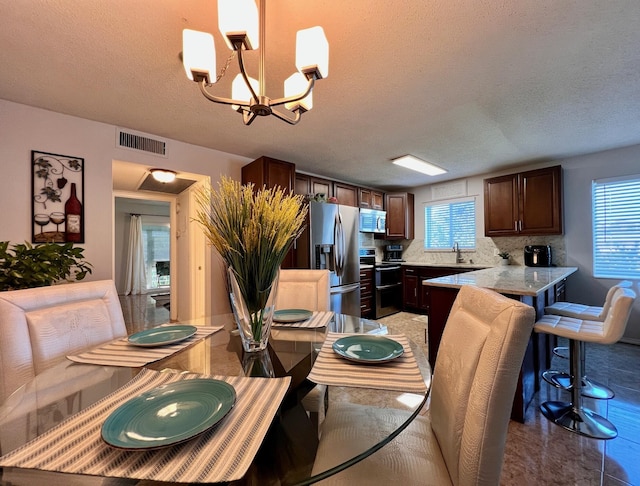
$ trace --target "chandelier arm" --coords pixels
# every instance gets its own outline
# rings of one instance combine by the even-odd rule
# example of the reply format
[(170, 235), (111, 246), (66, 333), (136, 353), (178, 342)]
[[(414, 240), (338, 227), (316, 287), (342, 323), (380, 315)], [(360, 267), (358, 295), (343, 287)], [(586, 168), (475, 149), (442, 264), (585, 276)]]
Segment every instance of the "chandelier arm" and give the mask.
[[(254, 90), (248, 78), (248, 76), (245, 70), (244, 61), (242, 51), (242, 47), (238, 45), (237, 51), (238, 55), (237, 56), (239, 68), (241, 74), (243, 78), (246, 85), (250, 91), (252, 95), (253, 100), (258, 101), (258, 96)], [(240, 104), (246, 104), (246, 101)]]
[(308, 84), (306, 90), (300, 94), (282, 98), (275, 99), (270, 101), (270, 106), (276, 106), (281, 105), (286, 103), (290, 103), (298, 101), (306, 97), (312, 90), (314, 86), (315, 81), (315, 77), (308, 77)]
[(247, 106), (246, 101), (242, 100), (233, 100), (233, 99), (216, 96), (208, 92), (206, 88), (207, 84), (206, 80), (204, 79), (199, 82), (199, 86), (202, 94), (209, 100), (218, 103), (233, 105)]
[[(300, 121), (301, 117), (301, 111), (300, 109), (296, 109), (295, 111), (294, 109), (295, 118), (293, 119), (289, 117), (283, 113), (281, 113), (273, 109), (271, 114), (275, 116), (279, 119), (291, 125), (295, 125)], [(291, 112), (286, 112), (289, 113)]]
[(245, 126), (251, 125), (252, 123), (256, 118), (257, 117), (256, 113), (246, 110), (242, 110), (243, 122)]

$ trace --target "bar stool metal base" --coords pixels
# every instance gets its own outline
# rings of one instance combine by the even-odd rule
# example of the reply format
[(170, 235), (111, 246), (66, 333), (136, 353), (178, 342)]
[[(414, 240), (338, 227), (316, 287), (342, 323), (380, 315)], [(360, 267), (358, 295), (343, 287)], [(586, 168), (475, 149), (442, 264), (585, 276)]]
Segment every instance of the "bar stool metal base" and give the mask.
[[(596, 381), (592, 380), (583, 375), (582, 382), (581, 395), (585, 397), (597, 399), (610, 399), (615, 396), (615, 392), (607, 386)], [(571, 390), (572, 384), (572, 377), (567, 373), (554, 370), (547, 370), (542, 375), (543, 379), (554, 387), (566, 390)]]
[(569, 359), (569, 348), (566, 346), (556, 346), (553, 350), (553, 354), (563, 359)]
[(618, 435), (616, 427), (605, 418), (588, 409), (583, 408), (577, 409), (570, 402), (552, 401), (547, 401), (540, 405), (540, 409), (543, 415), (549, 420), (569, 431), (588, 437), (596, 439), (605, 440), (613, 439)]

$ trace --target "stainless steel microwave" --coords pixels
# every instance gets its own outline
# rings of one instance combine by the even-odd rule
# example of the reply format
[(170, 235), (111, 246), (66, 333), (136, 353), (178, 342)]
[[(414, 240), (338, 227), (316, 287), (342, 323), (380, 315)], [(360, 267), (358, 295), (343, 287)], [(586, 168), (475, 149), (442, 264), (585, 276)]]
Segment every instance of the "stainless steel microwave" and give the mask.
[(385, 211), (362, 208), (360, 210), (360, 232), (369, 233), (386, 233), (386, 213)]

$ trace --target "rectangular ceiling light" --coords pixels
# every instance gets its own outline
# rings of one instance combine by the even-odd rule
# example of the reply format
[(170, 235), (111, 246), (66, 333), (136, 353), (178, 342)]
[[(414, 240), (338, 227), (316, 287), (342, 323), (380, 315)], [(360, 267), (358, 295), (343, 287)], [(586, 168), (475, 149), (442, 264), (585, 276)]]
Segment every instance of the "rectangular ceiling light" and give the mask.
[(443, 169), (429, 163), (423, 161), (413, 156), (409, 155), (406, 155), (392, 160), (392, 162), (397, 165), (416, 171), (432, 176), (442, 174), (448, 172)]

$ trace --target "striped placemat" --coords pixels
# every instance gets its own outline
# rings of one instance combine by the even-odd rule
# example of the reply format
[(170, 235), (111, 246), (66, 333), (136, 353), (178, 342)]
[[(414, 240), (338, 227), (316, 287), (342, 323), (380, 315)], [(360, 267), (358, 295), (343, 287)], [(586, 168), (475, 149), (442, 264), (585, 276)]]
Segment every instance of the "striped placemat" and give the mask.
[(104, 344), (85, 352), (80, 353), (76, 355), (67, 355), (68, 359), (75, 362), (101, 365), (106, 366), (141, 367), (169, 356), (224, 328), (224, 326), (198, 326), (195, 334), (187, 339), (173, 344), (155, 347), (142, 347), (129, 344), (127, 337), (123, 338)]
[[(115, 392), (66, 420), (25, 445), (0, 458), (0, 466), (34, 469), (67, 473), (173, 482), (203, 483), (233, 481), (241, 478), (252, 462), (290, 384), (290, 377), (278, 378), (229, 377), (166, 373), (143, 369), (133, 380)], [(214, 378), (224, 380), (234, 387), (237, 395), (236, 404), (225, 418), (211, 429), (187, 442), (152, 451), (124, 451), (107, 445), (101, 438), (101, 427), (111, 412), (126, 401), (160, 385), (196, 378)]]
[(309, 319), (303, 321), (288, 323), (272, 321), (272, 327), (277, 328), (318, 328), (327, 327), (333, 316), (333, 312), (329, 311), (314, 311), (312, 315)]
[(318, 384), (360, 387), (401, 391), (415, 393), (423, 393), (427, 391), (426, 385), (409, 344), (408, 338), (404, 335), (390, 335), (384, 336), (400, 343), (404, 349), (403, 355), (390, 362), (377, 364), (363, 364), (351, 361), (341, 357), (333, 351), (332, 346), (337, 339), (354, 334), (345, 334), (329, 332), (309, 374), (308, 379)]

